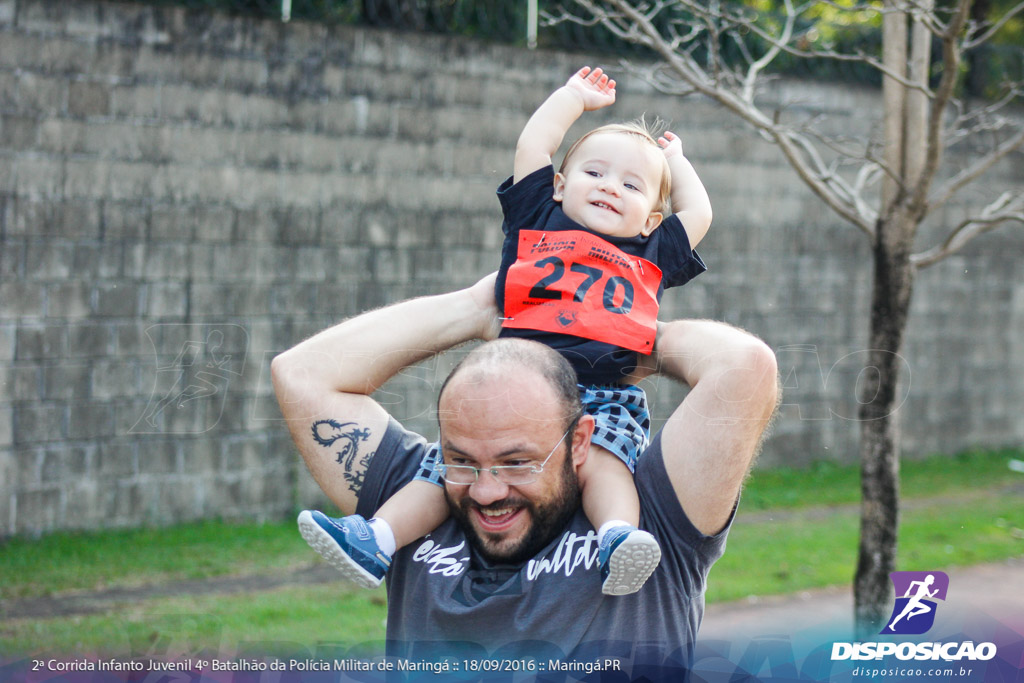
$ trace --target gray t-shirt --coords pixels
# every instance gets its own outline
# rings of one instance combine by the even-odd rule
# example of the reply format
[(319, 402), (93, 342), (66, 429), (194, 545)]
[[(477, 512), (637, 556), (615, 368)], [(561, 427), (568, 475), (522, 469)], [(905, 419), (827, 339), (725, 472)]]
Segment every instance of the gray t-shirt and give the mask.
[[(707, 572), (724, 551), (728, 527), (713, 538), (700, 534), (687, 518), (667, 477), (658, 433), (640, 459), (635, 475), (641, 503), (641, 526), (656, 537), (664, 553), (660, 565), (641, 590), (632, 595), (611, 597), (601, 593), (597, 537), (581, 508), (565, 530), (524, 566), (489, 566), (470, 545), (458, 524), (450, 518), (431, 534), (404, 547), (397, 554), (388, 575), (387, 654), (413, 660), (453, 658), (532, 659), (544, 664), (553, 659), (583, 662), (612, 659), (635, 677), (649, 668), (663, 676), (668, 669), (684, 673), (692, 660), (695, 638), (703, 613)], [(367, 472), (356, 511), (367, 517), (413, 476), (428, 443), (392, 420)]]

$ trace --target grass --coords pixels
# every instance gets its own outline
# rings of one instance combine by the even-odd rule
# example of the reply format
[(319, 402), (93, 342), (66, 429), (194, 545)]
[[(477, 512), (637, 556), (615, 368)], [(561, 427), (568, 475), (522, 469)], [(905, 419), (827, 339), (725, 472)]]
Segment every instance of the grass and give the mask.
[[(123, 656), (185, 656), (205, 651), (234, 654), (252, 650), (267, 654), (308, 653), (311, 647), (346, 653), (353, 644), (382, 641), (385, 601), (383, 591), (365, 592), (333, 583), (314, 586), (293, 586), (252, 594), (163, 598), (120, 604), (105, 613), (46, 619), (6, 619), (0, 622), (0, 659), (31, 652), (119, 654)], [(13, 539), (0, 543), (0, 598), (10, 600), (208, 577), (269, 573), (285, 574), (318, 561), (289, 522), (240, 525), (212, 522), (159, 529), (54, 534), (38, 540)], [(711, 571), (708, 602), (791, 592), (832, 585), (850, 585), (858, 536), (858, 474), (856, 468), (823, 464), (804, 470), (776, 470), (754, 473), (744, 492), (740, 518), (730, 534), (727, 553)], [(949, 568), (1024, 555), (1024, 476), (1007, 468), (1010, 458), (1024, 459), (1019, 451), (974, 452), (904, 464), (901, 477), (903, 500), (899, 562), (901, 569)]]
[[(730, 533), (727, 552), (712, 569), (707, 596), (708, 602), (737, 600), (751, 595), (781, 594), (826, 586), (848, 584), (852, 581), (858, 542), (859, 514), (856, 509), (821, 514), (793, 515), (747, 523), (741, 518)], [(1024, 554), (1024, 499), (1018, 494), (938, 501), (912, 506), (902, 514), (898, 568), (902, 570), (941, 569), (996, 561)]]
[[(798, 469), (781, 468), (755, 471), (749, 478), (743, 494), (742, 510), (756, 510), (803, 507), (827, 503), (835, 505), (860, 503), (859, 468), (821, 460), (808, 468)], [(971, 489), (985, 489), (1011, 484), (1015, 481), (1024, 481), (1020, 474), (1008, 470), (1008, 462), (1012, 459), (1024, 459), (1024, 452), (1007, 449), (992, 451), (974, 450), (952, 456), (938, 455), (919, 460), (905, 460), (901, 462), (901, 494), (903, 498), (939, 497)]]
[(37, 540), (14, 538), (0, 544), (0, 599), (39, 597), (67, 591), (95, 590), (111, 586), (126, 587), (177, 580), (285, 571), (310, 562), (310, 550), (297, 534), (294, 521), (262, 524), (230, 524), (213, 521), (156, 529), (151, 528), (90, 533), (58, 532)]
[(122, 606), (116, 612), (49, 619), (23, 619), (0, 625), (0, 659), (44, 651), (51, 654), (81, 654), (138, 659), (184, 658), (205, 653), (222, 657), (243, 656), (246, 652), (282, 656), (312, 655), (310, 643), (317, 644), (320, 650), (332, 647), (329, 634), (344, 634), (339, 647), (345, 652), (360, 643), (378, 651), (384, 639), (385, 591), (351, 591), (335, 583), (315, 586), (290, 587), (260, 593), (257, 600), (245, 595), (175, 597)]

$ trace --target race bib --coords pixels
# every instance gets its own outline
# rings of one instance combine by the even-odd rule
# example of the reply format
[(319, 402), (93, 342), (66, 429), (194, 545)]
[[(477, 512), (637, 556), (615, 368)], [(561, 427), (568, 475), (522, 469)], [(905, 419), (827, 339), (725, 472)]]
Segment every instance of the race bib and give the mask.
[(662, 271), (652, 262), (627, 254), (599, 237), (583, 231), (563, 231), (550, 233), (534, 230), (522, 230), (519, 236), (517, 260), (508, 270), (505, 291), (503, 327), (567, 334), (607, 343), (645, 354), (652, 352), (655, 339), (658, 309), (657, 293), (662, 277)]

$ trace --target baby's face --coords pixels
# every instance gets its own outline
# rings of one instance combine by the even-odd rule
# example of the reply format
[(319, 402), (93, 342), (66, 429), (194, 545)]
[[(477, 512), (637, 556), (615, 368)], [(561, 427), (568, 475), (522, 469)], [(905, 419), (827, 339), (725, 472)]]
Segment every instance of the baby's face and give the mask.
[(632, 135), (611, 132), (595, 134), (584, 140), (574, 153), (562, 173), (556, 174), (554, 188), (554, 199), (561, 202), (564, 211), (569, 218), (594, 231), (608, 236), (629, 237), (652, 232), (662, 220), (662, 214), (654, 210), (659, 198), (662, 168), (663, 163), (660, 150)]

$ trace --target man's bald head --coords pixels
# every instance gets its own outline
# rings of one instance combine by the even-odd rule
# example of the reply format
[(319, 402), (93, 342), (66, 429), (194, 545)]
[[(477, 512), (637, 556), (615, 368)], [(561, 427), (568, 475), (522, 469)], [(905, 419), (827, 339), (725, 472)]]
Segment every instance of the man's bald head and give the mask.
[(468, 381), (478, 383), (489, 381), (501, 382), (503, 378), (521, 377), (525, 373), (533, 373), (542, 381), (546, 382), (552, 391), (566, 429), (582, 414), (576, 375), (570, 364), (559, 353), (540, 343), (523, 339), (511, 338), (502, 338), (478, 346), (460, 361), (447, 377), (438, 395), (438, 412), (440, 416), (442, 400), (448, 387), (454, 382)]

